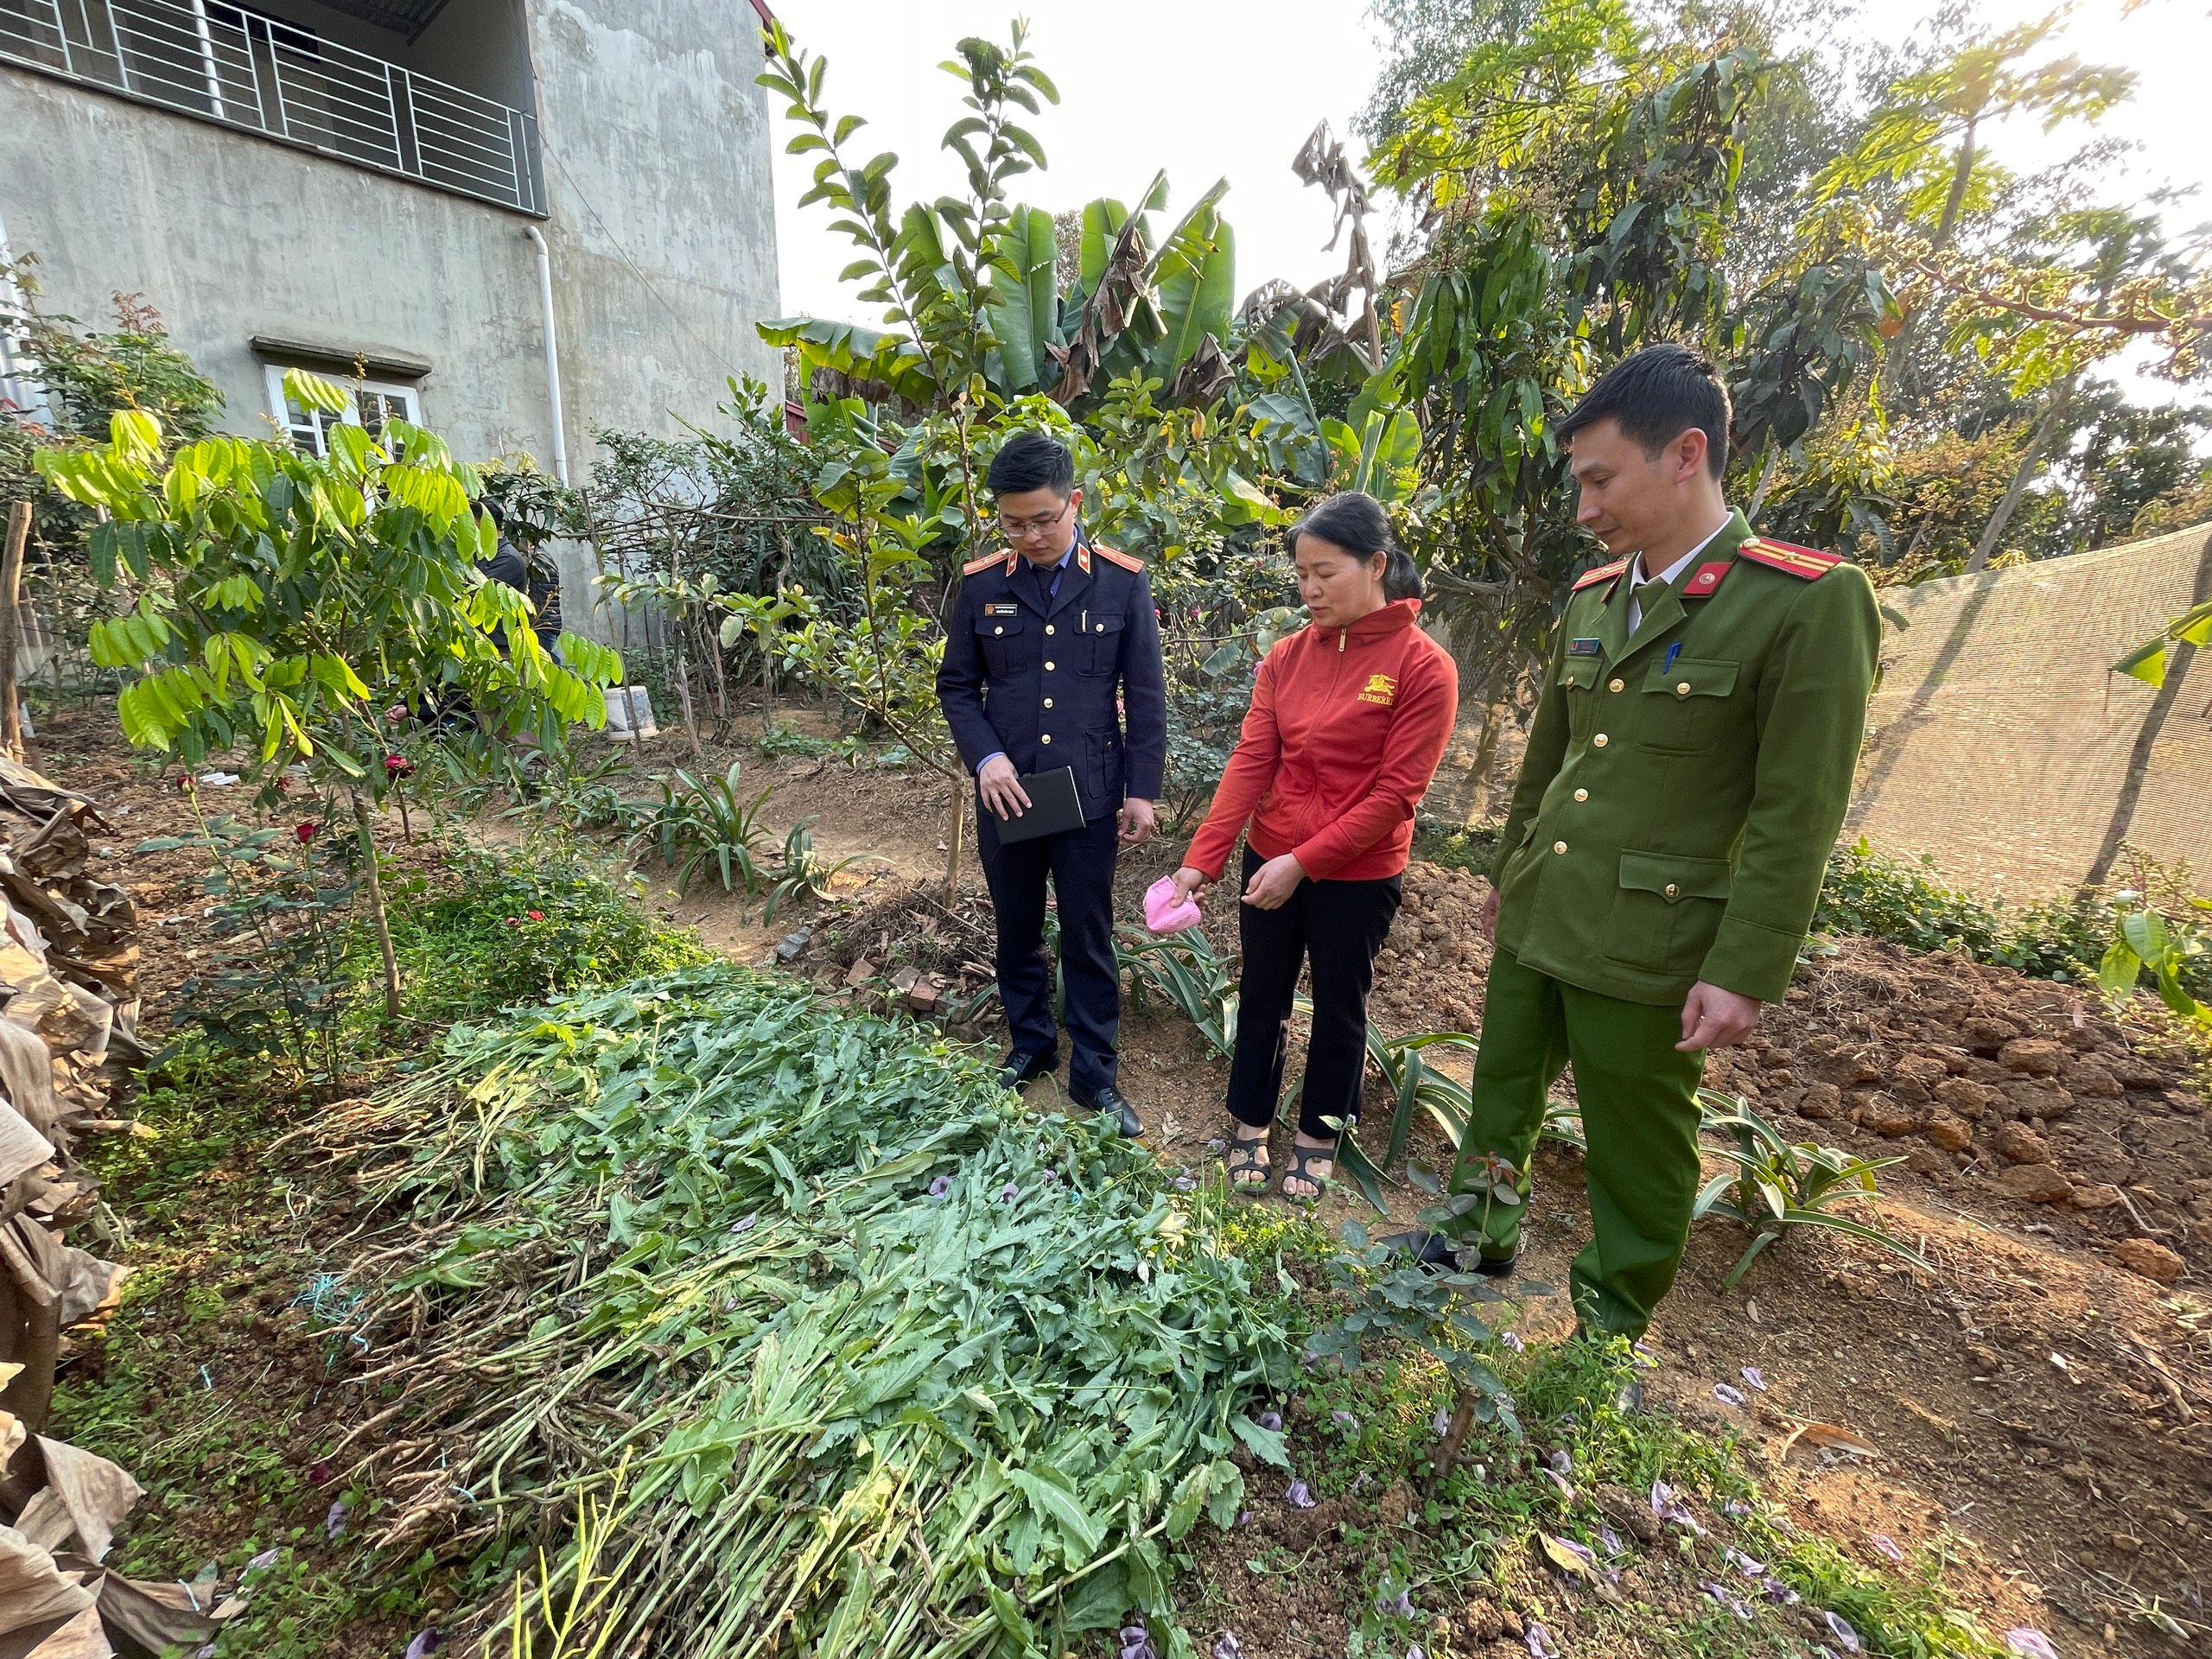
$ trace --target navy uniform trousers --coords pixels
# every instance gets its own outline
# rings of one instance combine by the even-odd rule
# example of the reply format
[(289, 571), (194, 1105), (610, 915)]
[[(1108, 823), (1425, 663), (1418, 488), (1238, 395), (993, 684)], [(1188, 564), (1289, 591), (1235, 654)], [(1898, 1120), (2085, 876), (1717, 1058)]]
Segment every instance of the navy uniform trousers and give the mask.
[(1118, 817), (1108, 814), (1065, 833), (1008, 843), (999, 842), (995, 817), (978, 803), (978, 850), (995, 907), (997, 977), (1014, 1051), (1034, 1055), (1054, 1052), (1057, 1044), (1052, 966), (1044, 939), (1048, 877), (1058, 904), (1060, 955), (1065, 979), (1065, 1017), (1072, 1047), (1069, 1081), (1071, 1092), (1087, 1096), (1116, 1082), (1119, 1003), (1112, 931), (1112, 893), (1118, 841)]

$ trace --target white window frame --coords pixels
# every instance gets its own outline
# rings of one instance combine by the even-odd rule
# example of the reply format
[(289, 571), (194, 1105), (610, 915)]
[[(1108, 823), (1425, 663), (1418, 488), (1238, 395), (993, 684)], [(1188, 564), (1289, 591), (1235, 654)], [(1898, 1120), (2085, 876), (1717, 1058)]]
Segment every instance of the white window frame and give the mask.
[(302, 410), (290, 402), (284, 391), (283, 378), (296, 365), (271, 363), (264, 365), (268, 405), (272, 418), (297, 447), (319, 457), (327, 454), (327, 430), (333, 422), (365, 425), (359, 405), (361, 393), (395, 400), (400, 404), (400, 417), (413, 424), (422, 424), (420, 387), (405, 382), (348, 378), (337, 382), (349, 395), (346, 409), (335, 416), (319, 410)]

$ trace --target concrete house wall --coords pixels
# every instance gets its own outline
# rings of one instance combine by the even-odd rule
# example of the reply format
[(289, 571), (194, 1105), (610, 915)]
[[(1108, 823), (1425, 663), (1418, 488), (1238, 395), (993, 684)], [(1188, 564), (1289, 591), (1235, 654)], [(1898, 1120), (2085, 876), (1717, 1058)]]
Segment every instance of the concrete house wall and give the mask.
[[(538, 276), (527, 226), (538, 226), (550, 245), (571, 476), (585, 477), (601, 426), (677, 435), (677, 415), (703, 416), (736, 372), (776, 380), (777, 361), (753, 327), (779, 310), (767, 114), (754, 12), (727, 0), (452, 0), (413, 43), (309, 0), (281, 0), (269, 8), (337, 41), (535, 114), (541, 139), (542, 219), (0, 60), (0, 221), (11, 252), (35, 252), (47, 308), (104, 324), (115, 291), (142, 294), (225, 396), (230, 429), (268, 433), (265, 364), (255, 338), (305, 342), (343, 362), (358, 353), (423, 367), (416, 384), (424, 419), (469, 459), (527, 452), (554, 469)], [(570, 558), (570, 625), (583, 619), (581, 560)]]

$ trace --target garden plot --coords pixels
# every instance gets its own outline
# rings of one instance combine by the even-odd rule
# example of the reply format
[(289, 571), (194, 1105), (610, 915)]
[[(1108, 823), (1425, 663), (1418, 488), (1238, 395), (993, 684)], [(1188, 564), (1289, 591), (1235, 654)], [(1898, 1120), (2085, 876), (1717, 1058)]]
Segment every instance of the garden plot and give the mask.
[(438, 1060), (404, 1090), (334, 1118), (322, 1138), (417, 1230), (383, 1324), (423, 1325), (399, 1401), (349, 1440), (393, 1503), (382, 1541), (402, 1554), (517, 1533), (547, 1536), (550, 1564), (533, 1588), (485, 1609), (552, 1638), (582, 1605), (615, 1650), (681, 1653), (965, 1654), (1119, 1624), (1133, 1606), (1167, 1613), (1166, 1552), (1205, 1514), (1227, 1525), (1243, 1503), (1238, 1446), (1281, 1459), (1280, 1440), (1245, 1415), (1245, 1403), (1289, 1379), (1287, 1337), (1212, 1230), (1219, 1203), (1171, 1205), (1166, 1177), (1142, 1150), (1009, 1103), (988, 1065), (915, 1031), (823, 1008), (804, 988), (734, 969), (702, 969), (569, 1001), (519, 1023), (455, 1031)]

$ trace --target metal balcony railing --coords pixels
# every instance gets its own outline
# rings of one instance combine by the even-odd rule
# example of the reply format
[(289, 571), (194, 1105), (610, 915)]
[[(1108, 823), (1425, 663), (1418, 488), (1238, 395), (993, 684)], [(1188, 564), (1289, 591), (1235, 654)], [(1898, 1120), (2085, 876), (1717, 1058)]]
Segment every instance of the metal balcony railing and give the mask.
[(543, 212), (534, 119), (523, 111), (220, 0), (0, 0), (0, 60), (10, 61), (477, 199), (535, 213)]

